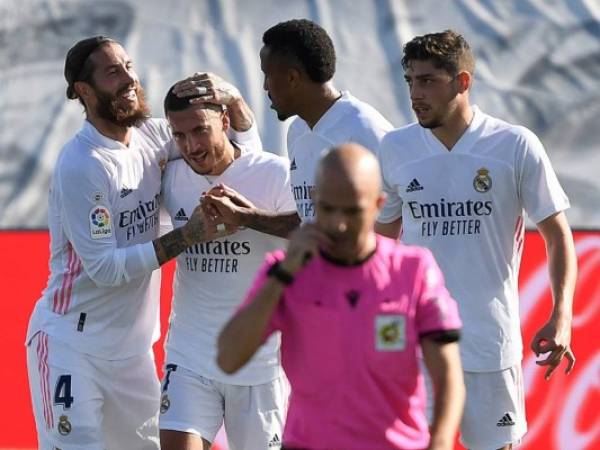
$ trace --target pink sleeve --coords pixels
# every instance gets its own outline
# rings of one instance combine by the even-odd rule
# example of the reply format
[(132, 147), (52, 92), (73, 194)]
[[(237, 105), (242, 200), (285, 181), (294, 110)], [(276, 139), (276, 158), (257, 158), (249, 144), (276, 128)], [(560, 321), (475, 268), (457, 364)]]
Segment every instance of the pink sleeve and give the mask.
[(417, 291), (418, 299), (416, 317), (418, 335), (421, 335), (437, 331), (454, 330), (460, 329), (462, 325), (458, 311), (458, 306), (445, 287), (443, 275), (430, 251), (423, 249), (424, 252), (421, 261), (421, 267), (418, 272), (417, 283)]
[[(251, 286), (239, 308), (238, 311), (249, 305), (254, 299), (259, 290), (263, 287), (267, 279), (267, 272), (274, 263), (283, 259), (284, 255), (280, 250), (276, 252), (267, 254), (263, 263), (258, 271), (256, 276)], [(282, 302), (281, 300), (278, 306), (269, 320), (267, 328), (263, 337), (263, 342), (267, 340), (272, 333), (280, 329)]]

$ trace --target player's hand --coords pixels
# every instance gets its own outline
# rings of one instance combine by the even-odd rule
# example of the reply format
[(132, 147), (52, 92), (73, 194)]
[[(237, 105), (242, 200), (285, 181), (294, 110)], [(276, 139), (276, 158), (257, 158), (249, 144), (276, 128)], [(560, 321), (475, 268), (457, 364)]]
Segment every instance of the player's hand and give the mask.
[(201, 204), (206, 214), (217, 219), (226, 224), (239, 227), (244, 225), (244, 216), (252, 213), (256, 209), (253, 203), (239, 193), (223, 184), (219, 184), (204, 194), (201, 200)]
[(313, 224), (307, 223), (302, 225), (292, 232), (285, 257), (281, 264), (282, 268), (291, 274), (294, 274), (310, 261), (318, 251), (321, 246), (331, 245), (330, 239)]
[(230, 235), (238, 231), (238, 227), (225, 224), (220, 221), (218, 217), (212, 217), (206, 214), (200, 204), (194, 210), (187, 223), (182, 227), (182, 231), (187, 242), (191, 245), (201, 242), (212, 240)]
[(536, 333), (531, 344), (531, 349), (537, 355), (549, 353), (545, 358), (535, 362), (541, 366), (547, 366), (544, 378), (548, 380), (556, 368), (560, 365), (563, 358), (567, 358), (567, 366), (564, 373), (568, 374), (572, 371), (576, 359), (570, 347), (571, 337), (571, 320), (560, 320), (552, 319)]
[(226, 197), (230, 198), (235, 205), (246, 208), (253, 208), (255, 207), (253, 203), (241, 194), (233, 189), (222, 183), (220, 183), (205, 193), (212, 195), (220, 197)]
[(209, 72), (198, 72), (193, 75), (179, 82), (173, 88), (173, 93), (179, 97), (200, 96), (190, 99), (190, 104), (201, 103), (210, 103), (220, 105), (229, 106), (242, 100), (240, 92), (235, 86), (227, 82), (217, 75)]

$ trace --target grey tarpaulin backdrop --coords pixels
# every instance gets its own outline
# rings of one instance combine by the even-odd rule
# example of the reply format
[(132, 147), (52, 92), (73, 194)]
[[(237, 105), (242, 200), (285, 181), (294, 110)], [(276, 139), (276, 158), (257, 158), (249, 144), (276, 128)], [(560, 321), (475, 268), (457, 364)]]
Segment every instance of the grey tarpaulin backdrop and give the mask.
[(264, 94), (258, 56), (263, 30), (282, 20), (304, 17), (320, 22), (331, 34), (339, 56), (335, 84), (377, 107), (397, 127), (413, 120), (399, 62), (403, 44), (416, 35), (452, 27), (466, 35), (478, 58), (473, 99), (484, 111), (531, 128), (541, 137), (574, 207), (568, 213), (572, 226), (600, 228), (600, 59), (600, 0), (374, 0), (350, 1), (302, 0), (293, 1), (271, 0), (93, 0), (0, 0), (0, 228), (46, 228), (47, 191), (52, 168), (62, 145), (80, 128), (83, 118), (79, 103), (66, 100), (62, 71), (65, 53), (76, 40), (95, 34), (107, 34), (121, 41), (133, 59), (156, 116), (163, 116), (160, 105), (164, 92), (173, 82), (195, 71), (214, 71), (237, 84), (256, 114), (266, 149), (284, 154), (285, 125), (277, 121)]

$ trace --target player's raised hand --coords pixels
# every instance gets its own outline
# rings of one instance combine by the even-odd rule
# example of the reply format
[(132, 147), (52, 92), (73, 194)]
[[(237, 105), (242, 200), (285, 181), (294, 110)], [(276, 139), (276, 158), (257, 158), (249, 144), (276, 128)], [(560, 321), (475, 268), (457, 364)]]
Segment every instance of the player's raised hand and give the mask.
[(536, 355), (545, 354), (550, 353), (545, 358), (535, 362), (541, 366), (548, 366), (544, 376), (547, 381), (554, 371), (560, 364), (564, 357), (567, 359), (567, 366), (564, 372), (567, 374), (571, 372), (575, 363), (575, 357), (570, 347), (571, 337), (571, 325), (570, 321), (565, 321), (551, 320), (539, 330), (534, 337), (531, 344), (531, 348)]
[(240, 92), (235, 86), (227, 82), (217, 75), (209, 72), (198, 72), (193, 75), (179, 82), (174, 86), (173, 91), (178, 97), (199, 96), (190, 99), (190, 104), (201, 103), (209, 103), (228, 106), (243, 99)]

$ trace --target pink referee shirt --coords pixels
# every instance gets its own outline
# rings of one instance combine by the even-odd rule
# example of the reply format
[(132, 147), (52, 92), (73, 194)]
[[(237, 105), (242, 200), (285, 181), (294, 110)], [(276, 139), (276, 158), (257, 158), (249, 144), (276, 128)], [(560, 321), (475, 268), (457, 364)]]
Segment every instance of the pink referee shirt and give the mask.
[[(286, 446), (313, 449), (423, 449), (428, 445), (429, 435), (425, 412), (425, 394), (423, 378), (418, 366), (419, 337), (431, 332), (459, 329), (461, 325), (456, 304), (445, 289), (442, 275), (430, 252), (424, 248), (406, 246), (378, 235), (376, 252), (365, 262), (352, 266), (340, 265), (319, 255), (311, 260), (286, 290), (269, 324), (265, 339), (276, 330), (282, 331), (282, 363), (291, 384), (292, 390), (283, 441)], [(283, 258), (283, 252), (276, 252), (268, 255), (245, 301), (246, 305), (265, 281), (268, 268), (276, 261)]]

